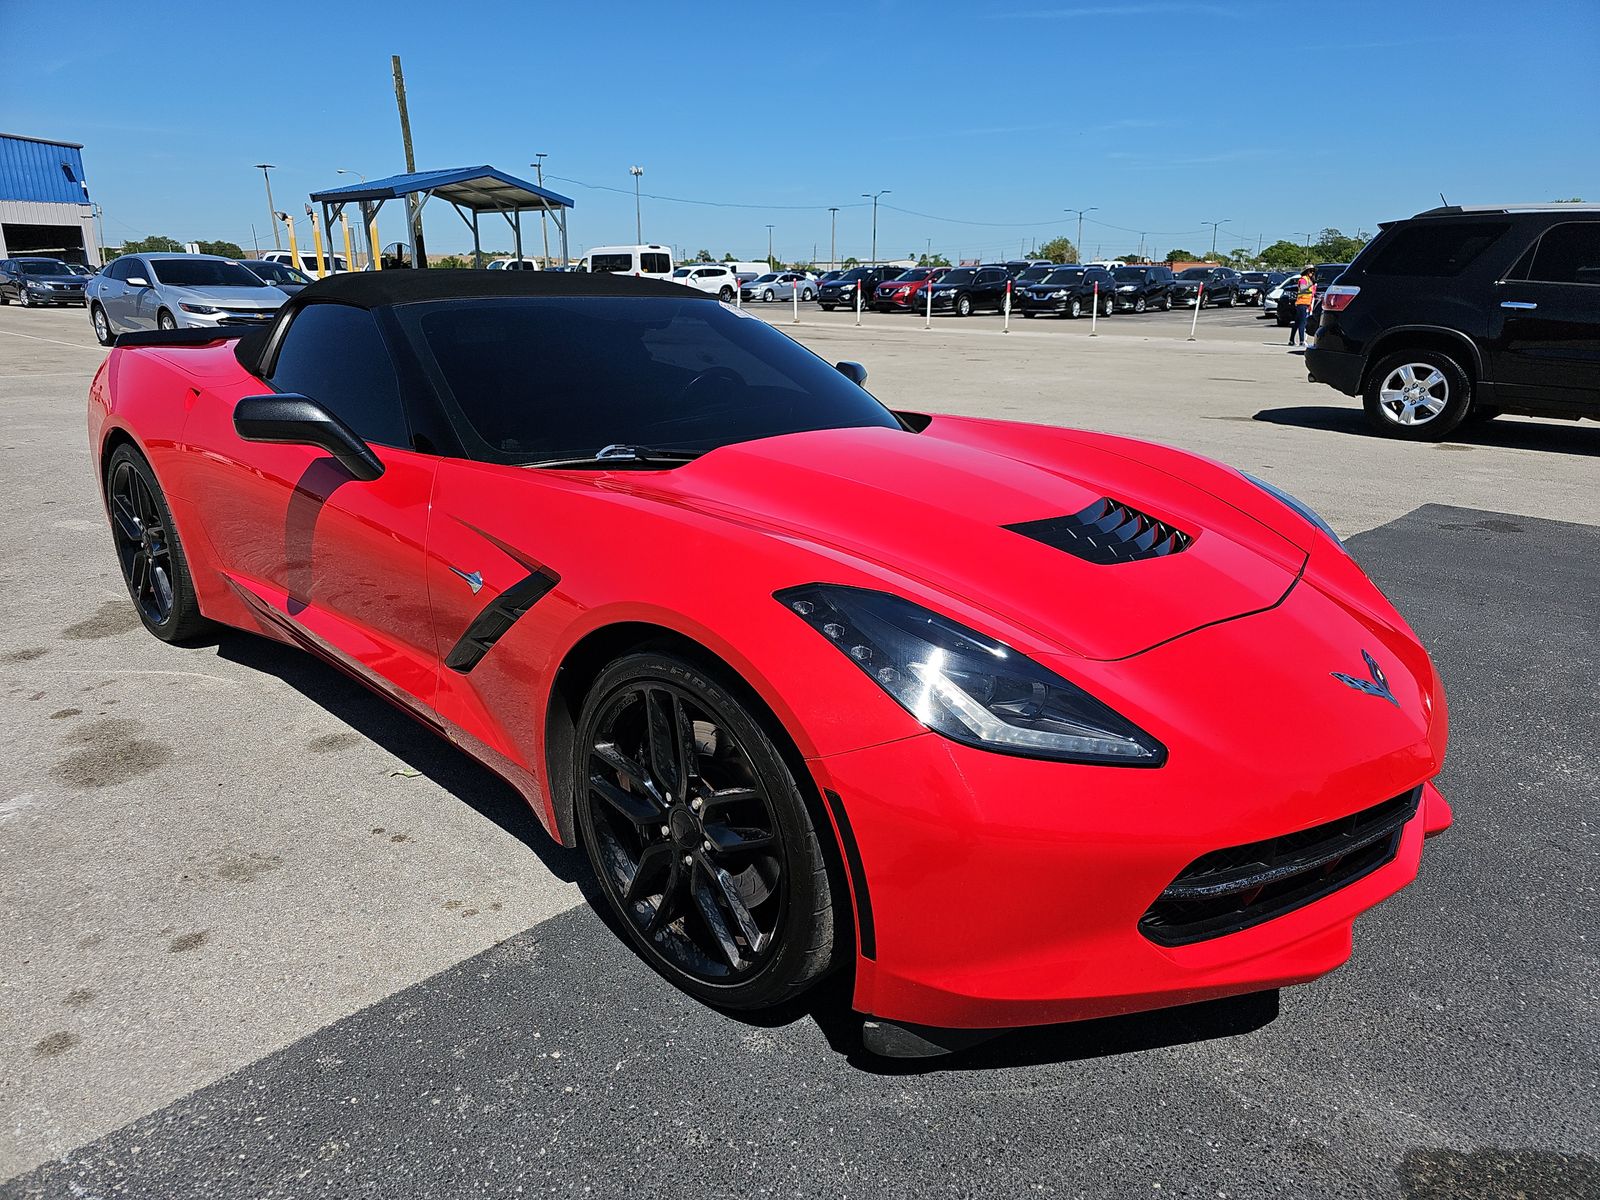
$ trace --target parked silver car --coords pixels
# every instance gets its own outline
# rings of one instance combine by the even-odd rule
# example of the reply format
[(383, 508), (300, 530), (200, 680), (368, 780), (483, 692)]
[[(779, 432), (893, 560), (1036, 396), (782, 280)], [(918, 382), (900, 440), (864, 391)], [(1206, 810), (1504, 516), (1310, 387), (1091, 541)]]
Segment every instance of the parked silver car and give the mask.
[(786, 271), (766, 273), (741, 287), (741, 299), (746, 301), (755, 300), (768, 301), (792, 299), (797, 288), (800, 293), (800, 299), (809, 301), (816, 297), (816, 282), (808, 275), (798, 272)]
[(265, 325), (288, 296), (233, 260), (211, 255), (147, 253), (118, 257), (89, 281), (85, 290), (91, 321), (100, 344), (110, 345), (118, 334), (139, 330)]

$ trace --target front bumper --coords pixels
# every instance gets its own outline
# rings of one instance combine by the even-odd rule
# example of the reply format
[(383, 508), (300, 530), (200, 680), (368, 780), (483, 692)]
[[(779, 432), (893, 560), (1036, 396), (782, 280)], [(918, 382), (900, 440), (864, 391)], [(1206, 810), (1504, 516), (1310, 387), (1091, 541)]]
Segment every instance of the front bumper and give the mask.
[(42, 290), (29, 288), (27, 292), (28, 302), (34, 305), (81, 305), (85, 303), (85, 293), (82, 288), (72, 289), (56, 289)]
[[(1164, 741), (1171, 754), (1165, 766), (1147, 770), (1048, 763), (979, 750), (925, 734), (809, 762), (819, 786), (838, 797), (859, 852), (858, 917), (870, 911), (871, 930), (859, 938), (854, 1007), (889, 1021), (951, 1029), (992, 1029), (1077, 1020), (1166, 1007), (1303, 983), (1333, 970), (1350, 956), (1354, 918), (1416, 878), (1424, 836), (1449, 827), (1451, 808), (1432, 783), (1443, 759), (1446, 719), (1443, 694), (1421, 648), (1401, 629), (1384, 628), (1303, 580), (1274, 611), (1212, 626), (1105, 669), (1122, 682), (1128, 715)], [(1250, 927), (1184, 946), (1160, 946), (1139, 931), (1140, 917), (1181, 871), (1203, 855), (1320, 825), (1378, 805), (1421, 785), (1421, 801), (1388, 862), (1320, 899)], [(1283, 645), (1324, 646), (1306, 635), (1331, 626), (1340, 645), (1334, 665), (1370, 646), (1387, 667), (1399, 708), (1340, 685), (1305, 654), (1283, 655)], [(1219, 705), (1209, 680), (1224, 666), (1230, 679), (1251, 681)], [(1165, 723), (1137, 701), (1171, 702)]]
[(885, 310), (897, 309), (909, 311), (917, 306), (918, 298), (917, 294), (894, 294), (878, 294), (874, 300), (874, 307)]
[(1171, 295), (1171, 299), (1174, 306), (1192, 306), (1198, 301), (1198, 294), (1191, 292), (1182, 293), (1174, 292)]

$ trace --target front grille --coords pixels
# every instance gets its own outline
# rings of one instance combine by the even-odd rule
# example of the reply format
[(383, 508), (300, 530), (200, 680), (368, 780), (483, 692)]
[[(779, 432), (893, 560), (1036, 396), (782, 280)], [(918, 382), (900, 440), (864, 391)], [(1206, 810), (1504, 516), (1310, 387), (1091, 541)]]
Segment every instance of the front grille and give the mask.
[(1145, 912), (1138, 925), (1142, 935), (1162, 946), (1185, 945), (1247, 929), (1319, 900), (1391, 862), (1397, 850), (1403, 826), (1415, 815), (1422, 791), (1420, 787), (1359, 813), (1291, 834), (1209, 853), (1192, 862)]
[(1092, 563), (1108, 565), (1169, 556), (1187, 549), (1194, 537), (1111, 498), (1100, 498), (1076, 514), (1009, 525), (1006, 528)]

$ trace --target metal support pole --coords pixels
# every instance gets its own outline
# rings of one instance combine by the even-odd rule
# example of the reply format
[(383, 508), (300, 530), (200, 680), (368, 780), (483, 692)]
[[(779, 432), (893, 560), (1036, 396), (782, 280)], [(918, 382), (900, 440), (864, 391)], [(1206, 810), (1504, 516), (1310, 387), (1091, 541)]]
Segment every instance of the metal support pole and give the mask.
[(274, 248), (281, 250), (282, 246), (276, 221), (276, 211), (270, 187), (270, 169), (274, 168), (274, 164), (263, 163), (255, 165), (264, 172), (263, 173), (269, 210), (269, 222), (273, 232)]
[(829, 269), (838, 269), (836, 238), (838, 207), (830, 207), (831, 219), (830, 254)]
[[(513, 215), (512, 226), (514, 237), (514, 251), (519, 264), (518, 270), (523, 258), (523, 251), (520, 227), (520, 210), (516, 210)], [(548, 263), (541, 263), (542, 268)]]
[(306, 204), (305, 209), (313, 234), (317, 268), (317, 279), (326, 278), (327, 270), (321, 230), (312, 205)]
[(279, 216), (287, 226), (292, 264), (297, 271), (302, 269), (301, 260), (298, 250), (293, 216), (286, 213), (280, 213)]
[(792, 323), (799, 324), (799, 301), (801, 286), (800, 281), (793, 281), (791, 284), (791, 293), (793, 305), (793, 318)]
[[(416, 169), (403, 73), (399, 55), (391, 55), (391, 62), (407, 172), (414, 173)], [(427, 256), (421, 222), (421, 205), (413, 203), (412, 197), (407, 196), (408, 227), (410, 231), (413, 253), (413, 267), (427, 267)]]
[(862, 284), (859, 280), (855, 289), (855, 326), (860, 328), (861, 322), (861, 313), (862, 310), (861, 299), (863, 288)]
[(926, 300), (925, 330), (931, 330), (931, 321), (933, 306), (933, 280), (931, 277), (925, 284)]
[(355, 263), (352, 245), (352, 241), (348, 219), (342, 210), (339, 216), (342, 233), (345, 256), (346, 270), (352, 272), (355, 268)]
[[(549, 269), (549, 246), (547, 220), (548, 202), (545, 198), (541, 196), (541, 207), (540, 211), (543, 248), (542, 268)], [(543, 188), (542, 161), (546, 154), (537, 152), (535, 165), (537, 173), (537, 180), (539, 187)]]
[(1096, 326), (1099, 308), (1098, 297), (1098, 280), (1093, 285), (1090, 337), (1097, 336)]
[(1191, 326), (1191, 333), (1187, 339), (1192, 342), (1196, 340), (1196, 332), (1199, 312), (1203, 306), (1204, 300), (1204, 283), (1202, 282), (1198, 288), (1194, 315)]
[(483, 257), (481, 249), (479, 222), (479, 214), (475, 209), (472, 214), (472, 221), (474, 265), (476, 269), (483, 269)]
[(1009, 323), (1012, 299), (1012, 281), (1008, 280), (1006, 284), (1003, 299), (1003, 333), (1009, 333)]

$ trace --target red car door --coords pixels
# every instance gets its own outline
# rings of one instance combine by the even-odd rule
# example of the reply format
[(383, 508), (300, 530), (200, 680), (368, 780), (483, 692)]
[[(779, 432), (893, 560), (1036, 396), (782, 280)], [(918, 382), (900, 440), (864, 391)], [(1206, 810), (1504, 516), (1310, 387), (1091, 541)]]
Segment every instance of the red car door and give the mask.
[[(423, 560), (438, 459), (403, 448), (411, 443), (392, 362), (370, 312), (338, 304), (315, 304), (302, 309), (287, 331), (267, 386), (252, 380), (232, 382), (197, 399), (184, 439), (201, 452), (191, 455), (185, 485), (231, 585), (265, 622), (331, 655), (396, 699), (414, 708), (431, 709), (438, 666)], [(233, 407), (239, 398), (269, 391), (302, 393), (320, 402), (366, 440), (386, 468), (376, 480), (358, 481), (324, 450), (308, 446), (245, 442), (233, 431)]]

